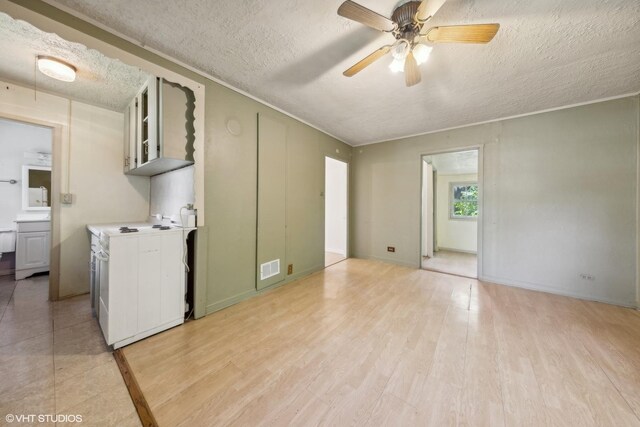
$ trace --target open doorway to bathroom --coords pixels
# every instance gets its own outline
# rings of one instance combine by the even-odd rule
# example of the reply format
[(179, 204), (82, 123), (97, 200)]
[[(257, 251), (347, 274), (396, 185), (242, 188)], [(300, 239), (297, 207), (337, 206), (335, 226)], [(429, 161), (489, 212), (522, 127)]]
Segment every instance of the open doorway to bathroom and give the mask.
[(348, 183), (348, 167), (347, 163), (326, 156), (325, 161), (325, 267), (337, 263), (347, 258), (347, 231), (348, 205), (347, 201), (348, 193), (347, 189)]
[[(48, 273), (50, 262), (50, 219), (52, 192), (52, 144), (53, 132), (52, 128), (19, 121), (0, 118), (0, 186), (0, 277), (20, 280), (34, 275)], [(46, 284), (45, 295), (48, 295), (48, 286)]]
[(479, 194), (480, 190), (478, 176), (479, 166), (479, 153), (477, 149), (428, 155), (422, 157), (422, 216), (421, 257), (423, 269), (472, 278), (478, 278), (478, 219), (480, 212)]

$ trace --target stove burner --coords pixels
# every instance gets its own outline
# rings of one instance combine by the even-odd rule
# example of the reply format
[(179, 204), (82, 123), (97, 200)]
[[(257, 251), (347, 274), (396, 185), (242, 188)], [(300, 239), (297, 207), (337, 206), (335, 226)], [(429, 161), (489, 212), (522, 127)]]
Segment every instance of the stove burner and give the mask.
[(122, 233), (129, 233), (138, 232), (139, 230), (135, 228), (130, 228), (126, 226), (119, 228), (121, 234)]
[(171, 226), (165, 225), (164, 225), (157, 224), (152, 226), (152, 229), (164, 230), (168, 230), (172, 228)]

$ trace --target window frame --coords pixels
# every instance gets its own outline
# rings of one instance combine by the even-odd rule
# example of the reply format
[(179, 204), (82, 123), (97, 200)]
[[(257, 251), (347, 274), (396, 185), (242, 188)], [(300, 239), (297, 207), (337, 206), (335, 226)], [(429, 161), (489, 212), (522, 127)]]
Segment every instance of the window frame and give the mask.
[[(454, 205), (456, 201), (460, 201), (455, 199), (454, 194), (454, 187), (476, 185), (479, 191), (479, 185), (477, 181), (453, 181), (449, 183), (449, 204), (448, 202), (449, 218), (451, 220), (473, 221), (477, 221), (479, 213), (478, 209), (478, 215), (474, 216), (459, 216), (454, 214)], [(476, 203), (479, 209), (479, 192), (478, 193), (478, 198), (476, 199)]]

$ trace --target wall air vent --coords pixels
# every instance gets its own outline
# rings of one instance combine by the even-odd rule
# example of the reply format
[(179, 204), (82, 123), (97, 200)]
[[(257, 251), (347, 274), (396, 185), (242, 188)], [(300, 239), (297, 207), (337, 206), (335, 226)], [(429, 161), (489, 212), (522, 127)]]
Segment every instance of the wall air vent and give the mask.
[(280, 272), (280, 260), (279, 259), (271, 261), (261, 264), (260, 268), (261, 272), (261, 281), (271, 277), (278, 275)]

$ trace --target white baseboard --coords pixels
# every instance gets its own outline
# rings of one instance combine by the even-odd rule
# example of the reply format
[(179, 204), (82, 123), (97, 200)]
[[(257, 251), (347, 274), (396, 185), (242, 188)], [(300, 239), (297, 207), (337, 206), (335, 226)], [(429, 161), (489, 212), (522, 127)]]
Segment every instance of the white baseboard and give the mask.
[(604, 303), (624, 307), (637, 309), (638, 307), (636, 303), (625, 301), (620, 301), (612, 299), (603, 298), (596, 296), (588, 295), (584, 295), (572, 292), (568, 292), (563, 290), (543, 285), (521, 281), (508, 279), (503, 279), (491, 276), (483, 275), (478, 281), (486, 282), (503, 286), (507, 286), (517, 288), (563, 296), (589, 301)]
[[(443, 251), (456, 252), (472, 254), (476, 255), (477, 253), (477, 251), (472, 251), (460, 249), (456, 249), (443, 247), (439, 247), (438, 250), (439, 251)], [(434, 251), (434, 253), (436, 252), (438, 251)]]
[(420, 265), (418, 264), (405, 261), (401, 260), (393, 259), (382, 257), (371, 256), (363, 257), (357, 257), (356, 255), (356, 258), (365, 259), (375, 260), (403, 266), (413, 268), (420, 269)]
[[(602, 298), (597, 296), (580, 294), (571, 292), (567, 292), (563, 290), (543, 285), (510, 279), (505, 279), (486, 275), (482, 275), (479, 279), (471, 279), (491, 284), (495, 284), (501, 286), (506, 286), (534, 291), (569, 297), (583, 300), (603, 303), (635, 309), (640, 309), (640, 304), (636, 302), (622, 301), (612, 299)], [(368, 259), (375, 260), (418, 269), (422, 266), (405, 262), (401, 260), (396, 260), (382, 257), (368, 256), (363, 257), (357, 255), (353, 258)]]

